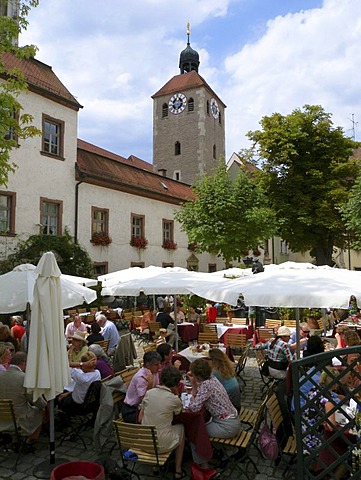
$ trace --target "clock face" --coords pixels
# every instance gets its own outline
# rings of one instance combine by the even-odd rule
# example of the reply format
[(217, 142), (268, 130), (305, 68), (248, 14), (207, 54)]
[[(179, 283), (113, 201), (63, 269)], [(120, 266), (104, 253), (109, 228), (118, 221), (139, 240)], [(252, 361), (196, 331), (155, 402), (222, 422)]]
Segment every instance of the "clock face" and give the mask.
[(219, 109), (217, 101), (213, 98), (212, 97), (210, 104), (212, 114), (214, 118), (218, 118), (219, 114)]
[(185, 95), (181, 93), (175, 93), (170, 99), (168, 103), (168, 105), (170, 112), (174, 114), (178, 114), (182, 112), (186, 107), (187, 103), (187, 100)]

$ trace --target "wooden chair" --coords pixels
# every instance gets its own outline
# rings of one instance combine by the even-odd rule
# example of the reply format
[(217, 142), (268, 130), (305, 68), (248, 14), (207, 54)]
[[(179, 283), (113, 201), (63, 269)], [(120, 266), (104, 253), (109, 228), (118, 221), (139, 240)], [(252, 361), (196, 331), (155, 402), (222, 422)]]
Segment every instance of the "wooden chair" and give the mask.
[(131, 381), (133, 377), (139, 370), (139, 368), (129, 368), (131, 369), (126, 369), (120, 372), (119, 373), (126, 387), (128, 388)]
[(100, 345), (103, 349), (106, 354), (107, 354), (107, 352), (109, 348), (109, 344), (110, 340), (100, 340), (102, 341), (93, 342), (96, 344)]
[(149, 331), (149, 337), (153, 339), (159, 337), (159, 331), (161, 327), (161, 323), (159, 322), (150, 322), (148, 323)]
[(150, 351), (154, 351), (158, 348), (157, 347), (156, 343), (150, 343), (150, 344), (143, 346), (143, 350), (145, 354), (147, 352)]
[(261, 341), (267, 342), (271, 339), (275, 337), (274, 329), (272, 328), (257, 328), (256, 330), (257, 332), (258, 340)]
[(95, 313), (99, 311), (98, 307), (92, 307), (89, 309), (90, 313), (96, 314)]
[(287, 455), (291, 457), (283, 473), (284, 478), (287, 471), (293, 462), (296, 458), (297, 450), (296, 438), (295, 435), (288, 436), (285, 431), (284, 425), (284, 421), (281, 409), (276, 394), (273, 393), (269, 398), (266, 403), (267, 411), (271, 420), (273, 427), (275, 430), (278, 444), (281, 455)]
[(286, 318), (283, 322), (284, 326), (286, 326), (290, 328), (296, 328), (296, 320), (291, 320), (287, 319), (286, 321)]
[(217, 325), (215, 324), (205, 324), (204, 327), (203, 332), (205, 333), (209, 333), (211, 332), (217, 334)]
[(87, 309), (85, 308), (78, 308), (77, 310), (78, 314), (85, 313), (87, 312)]
[(250, 347), (250, 344), (248, 343), (239, 357), (237, 361), (235, 370), (237, 376), (246, 386), (246, 382), (242, 375), (246, 365), (249, 351)]
[(233, 324), (236, 325), (245, 325), (243, 326), (247, 325), (247, 319), (245, 318), (233, 318), (232, 321)]
[(265, 327), (269, 328), (273, 328), (274, 329), (280, 327), (282, 324), (282, 320), (272, 319), (267, 319), (266, 317), (265, 322)]
[(95, 315), (93, 314), (88, 314), (87, 316), (82, 318), (82, 321), (87, 324), (91, 324), (94, 323), (95, 319)]
[(109, 306), (101, 306), (98, 308), (102, 311), (105, 311), (109, 309)]
[(266, 389), (264, 388), (269, 388), (270, 386), (274, 381), (273, 377), (272, 377), (264, 371), (264, 366), (266, 359), (266, 354), (264, 350), (254, 349), (256, 361), (261, 377), (261, 379), (264, 385), (263, 386), (262, 390)]
[[(118, 420), (113, 420), (119, 447), (121, 453), (123, 468), (140, 479), (140, 477), (134, 470), (137, 463), (142, 463), (154, 467), (160, 474), (163, 478), (167, 478), (167, 462), (173, 451), (163, 453), (159, 453), (158, 446), (157, 431), (155, 426), (147, 426), (136, 424), (131, 424)], [(129, 450), (137, 456), (133, 459), (129, 458), (126, 454)], [(127, 466), (132, 462), (132, 467)], [(146, 477), (151, 477), (151, 474)]]
[(73, 316), (77, 314), (77, 310), (75, 309), (70, 309), (72, 310), (68, 310), (67, 313), (69, 316)]
[(237, 356), (237, 350), (239, 351), (238, 354), (240, 354), (242, 350), (246, 347), (247, 343), (247, 338), (246, 334), (242, 334), (228, 333), (227, 336), (227, 345), (231, 348), (233, 355), (236, 354)]
[[(16, 470), (17, 465), (19, 461), (23, 448), (25, 445), (27, 434), (23, 433), (19, 427), (18, 427), (13, 406), (13, 401), (9, 399), (0, 399), (0, 421), (12, 425), (5, 429), (6, 430), (1, 430), (1, 433), (7, 433), (15, 436), (15, 441), (17, 445), (18, 450), (18, 454), (13, 468)], [(8, 452), (8, 444), (5, 440), (2, 444), (3, 448)]]
[(240, 455), (235, 456), (233, 455), (227, 455), (227, 450), (224, 448), (224, 453), (227, 457), (220, 466), (221, 479), (225, 470), (230, 470), (227, 474), (227, 478), (231, 478), (233, 472), (237, 467), (240, 471), (239, 478), (243, 475), (249, 480), (251, 478), (248, 473), (248, 464), (251, 463), (258, 474), (259, 472), (256, 464), (250, 455), (250, 450), (253, 444), (257, 449), (256, 440), (264, 414), (266, 401), (266, 398), (260, 406), (256, 413), (254, 420), (254, 424), (251, 430), (247, 430), (241, 429), (239, 433), (234, 437), (229, 439), (212, 437), (210, 439), (211, 443), (221, 447), (227, 446), (232, 447), (238, 447)]
[(212, 332), (200, 332), (198, 338), (198, 343), (202, 344), (205, 343), (216, 343), (218, 342), (218, 338), (216, 333)]

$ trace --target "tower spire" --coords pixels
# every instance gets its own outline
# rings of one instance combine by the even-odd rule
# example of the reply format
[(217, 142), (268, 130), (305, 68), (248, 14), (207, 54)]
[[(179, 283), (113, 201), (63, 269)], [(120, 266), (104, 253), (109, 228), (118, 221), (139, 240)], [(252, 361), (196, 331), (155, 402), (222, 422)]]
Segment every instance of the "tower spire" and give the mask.
[(181, 74), (188, 73), (192, 71), (198, 72), (198, 68), (200, 63), (199, 56), (198, 52), (191, 48), (190, 43), (190, 21), (187, 24), (187, 46), (180, 54), (179, 66)]
[(187, 45), (190, 45), (190, 25), (191, 27), (189, 20), (187, 23)]

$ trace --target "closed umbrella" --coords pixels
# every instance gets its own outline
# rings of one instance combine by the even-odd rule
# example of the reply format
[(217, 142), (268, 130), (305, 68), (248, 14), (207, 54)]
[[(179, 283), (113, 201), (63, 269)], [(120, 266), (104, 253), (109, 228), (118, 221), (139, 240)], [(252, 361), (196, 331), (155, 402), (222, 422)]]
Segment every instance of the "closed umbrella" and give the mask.
[[(47, 251), (41, 258), (35, 271), (36, 279), (33, 291), (32, 314), (28, 348), (28, 359), (24, 385), (32, 395), (34, 401), (42, 395), (50, 402), (50, 463), (40, 464), (34, 471), (34, 475), (40, 478), (48, 478), (48, 474), (55, 464), (54, 405), (54, 400), (57, 395), (63, 392), (65, 386), (70, 383), (70, 374), (64, 332), (62, 296), (62, 283), (60, 279), (61, 273), (53, 253)], [(73, 284), (77, 288), (83, 289), (84, 287)]]

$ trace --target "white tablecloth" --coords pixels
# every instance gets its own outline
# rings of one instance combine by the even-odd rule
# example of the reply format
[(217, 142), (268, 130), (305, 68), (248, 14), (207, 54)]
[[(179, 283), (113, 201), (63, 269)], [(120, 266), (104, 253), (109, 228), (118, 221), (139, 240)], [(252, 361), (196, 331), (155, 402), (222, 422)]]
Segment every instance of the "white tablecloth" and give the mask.
[[(184, 357), (191, 363), (195, 360), (201, 358), (207, 357), (209, 352), (208, 351), (204, 351), (197, 353), (192, 353), (191, 349), (192, 348), (188, 347), (187, 348), (179, 352), (178, 353)], [(225, 353), (226, 353), (226, 348), (221, 346), (220, 349), (221, 350)]]
[(239, 330), (240, 328), (243, 329), (248, 329), (252, 327), (249, 325), (239, 325), (233, 324), (233, 326), (226, 326), (221, 323), (215, 323), (215, 324), (217, 327), (217, 334), (218, 338), (220, 338), (229, 330), (235, 329)]

